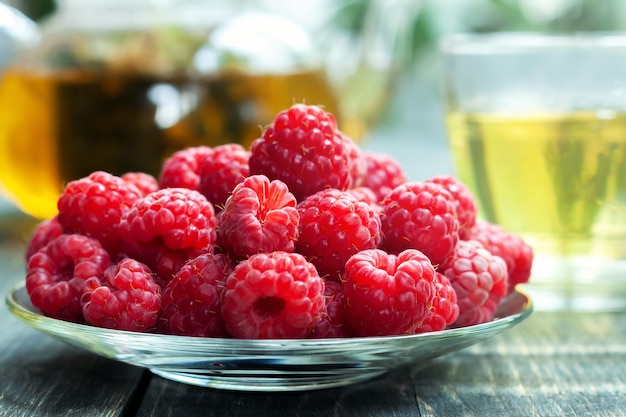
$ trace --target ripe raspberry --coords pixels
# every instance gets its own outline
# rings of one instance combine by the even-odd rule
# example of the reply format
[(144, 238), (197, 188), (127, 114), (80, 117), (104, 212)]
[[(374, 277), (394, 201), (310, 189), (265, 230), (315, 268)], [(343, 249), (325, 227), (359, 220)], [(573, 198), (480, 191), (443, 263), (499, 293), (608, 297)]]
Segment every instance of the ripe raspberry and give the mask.
[(459, 219), (459, 239), (468, 240), (472, 228), (476, 222), (477, 212), (477, 206), (473, 195), (466, 185), (453, 176), (445, 175), (441, 175), (432, 178), (426, 181), (439, 184), (445, 188), (452, 196), (454, 200), (458, 221)]
[(508, 286), (508, 275), (506, 265), (502, 258), (492, 254), (478, 242), (470, 240), (458, 242), (451, 260), (442, 266), (442, 272), (450, 281), (456, 293), (459, 307), (459, 317), (454, 324), (460, 327), (478, 324), (493, 320), (495, 311), (502, 298), (507, 294)]
[(120, 330), (144, 332), (153, 328), (157, 321), (161, 303), (160, 289), (155, 283), (152, 277), (152, 273), (147, 266), (131, 258), (126, 258), (106, 269), (101, 279), (93, 277), (86, 281), (81, 301), (83, 314), (87, 323), (95, 326)]
[(264, 131), (262, 136), (253, 142), (249, 162), (250, 174), (263, 174), (272, 180), (277, 179), (283, 181), (299, 201), (316, 192), (328, 188), (347, 189), (351, 184), (351, 171), (353, 162), (350, 157), (352, 150), (337, 127), (333, 115), (316, 106), (297, 104), (277, 114), (271, 125)]
[(378, 204), (378, 199), (375, 193), (369, 187), (361, 186), (362, 187), (357, 187), (346, 190), (346, 192), (353, 195), (360, 201), (370, 204), (376, 211), (380, 211), (380, 207)]
[(149, 194), (137, 200), (121, 219), (119, 227), (120, 237), (127, 242), (150, 242), (155, 239), (162, 240), (166, 247), (173, 250), (193, 248), (210, 250), (216, 239), (216, 218), (212, 204), (201, 194), (197, 191), (181, 188), (166, 188)]
[(442, 186), (428, 182), (407, 182), (397, 187), (380, 203), (382, 208), (381, 214), (382, 232), (384, 237), (383, 248), (392, 253), (396, 253), (409, 248), (418, 249), (428, 256), (434, 265), (438, 265), (451, 255), (458, 240), (459, 223), (456, 216), (456, 211), (453, 198)]
[(213, 155), (213, 149), (208, 146), (197, 146), (195, 147), (189, 147), (178, 151), (174, 153), (163, 163), (159, 177), (159, 182), (160, 188), (185, 188), (193, 190), (198, 190), (200, 183), (200, 172), (205, 161)]
[(61, 226), (58, 221), (57, 216), (40, 222), (34, 229), (26, 246), (25, 257), (27, 263), (30, 257), (63, 233)]
[(128, 183), (119, 177), (100, 171), (96, 171), (88, 176), (69, 183), (58, 200), (58, 221), (61, 225), (65, 233), (74, 233), (83, 234), (99, 240), (103, 247), (113, 253), (118, 250), (119, 240), (119, 227), (122, 217), (141, 196), (141, 192), (133, 185)]
[(300, 235), (296, 244), (296, 250), (315, 265), (320, 275), (328, 279), (339, 281), (344, 271), (346, 261), (353, 255), (362, 250), (377, 248), (382, 241), (380, 219), (378, 214), (369, 204), (360, 201), (348, 192), (335, 189), (327, 189), (309, 196), (299, 203), (297, 207), (300, 216), (299, 231)]
[(200, 170), (200, 181), (198, 189), (216, 208), (221, 209), (224, 205), (227, 199), (234, 187), (250, 175), (248, 162), (250, 153), (239, 144), (225, 144), (213, 148), (213, 153), (211, 157), (206, 159)]
[(506, 231), (502, 226), (483, 221), (478, 221), (472, 229), (470, 233), (470, 238), (480, 242), (493, 254), (501, 257), (507, 265), (509, 285), (509, 292), (513, 291), (516, 285), (528, 282), (530, 277), (534, 255), (532, 247), (527, 244), (522, 238), (515, 234)]
[(60, 319), (77, 322), (83, 322), (83, 315), (80, 300), (86, 280), (95, 277), (101, 277), (105, 270), (111, 263), (108, 254), (97, 240), (83, 235), (75, 234), (63, 234), (54, 239), (30, 257), (27, 267), (26, 278), (26, 288), (33, 305), (47, 315)]
[(436, 293), (430, 310), (426, 318), (416, 331), (420, 333), (444, 330), (455, 322), (458, 318), (460, 312), (455, 291), (449, 279), (438, 271), (435, 276), (435, 282)]
[(203, 254), (191, 260), (180, 269), (164, 290), (162, 302), (162, 311), (159, 321), (159, 331), (170, 334), (204, 337), (229, 337), (220, 313), (220, 297), (226, 278), (233, 271), (233, 266), (225, 255)]
[(344, 299), (342, 286), (340, 283), (332, 281), (325, 281), (325, 289), (324, 293), (325, 305), (320, 320), (314, 328), (308, 338), (338, 338), (351, 336), (344, 323), (343, 300)]
[(350, 177), (350, 188), (360, 187), (363, 183), (367, 172), (367, 162), (359, 145), (351, 138), (344, 134), (342, 135), (348, 149), (348, 157)]
[(222, 305), (221, 312), (228, 331), (235, 338), (259, 339), (278, 338), (302, 338), (307, 336), (319, 321), (324, 307), (324, 282), (319, 276), (314, 266), (300, 254), (283, 252), (256, 254), (238, 264), (227, 279), (222, 296)]
[(278, 180), (270, 181), (265, 175), (254, 175), (247, 178), (235, 187), (220, 216), (218, 230), (218, 236), (220, 247), (234, 259), (239, 260), (244, 259), (255, 253), (279, 251), (293, 252), (298, 235), (299, 214), (296, 208), (296, 200), (284, 183)]
[(129, 172), (122, 175), (121, 177), (123, 180), (132, 184), (140, 191), (142, 196), (144, 196), (159, 189), (159, 185), (157, 179), (153, 176), (149, 174), (142, 172)]
[(435, 295), (435, 270), (428, 258), (418, 250), (411, 249), (403, 251), (397, 256), (378, 249), (360, 251), (347, 261), (343, 286), (345, 319), (358, 336), (377, 336), (411, 334), (426, 318)]
[(364, 152), (362, 156), (365, 162), (366, 169), (363, 181), (361, 185), (370, 188), (375, 194), (379, 202), (396, 187), (406, 182), (407, 180), (406, 174), (401, 166), (394, 158), (387, 154), (375, 152)]

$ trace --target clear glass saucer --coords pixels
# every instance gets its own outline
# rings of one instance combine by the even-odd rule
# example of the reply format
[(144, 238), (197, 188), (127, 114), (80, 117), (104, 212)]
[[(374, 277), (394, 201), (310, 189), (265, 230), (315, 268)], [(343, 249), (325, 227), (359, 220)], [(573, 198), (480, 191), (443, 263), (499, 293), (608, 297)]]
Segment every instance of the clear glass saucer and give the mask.
[(153, 373), (174, 381), (211, 388), (251, 391), (298, 391), (343, 386), (374, 378), (400, 366), (422, 362), (469, 346), (513, 327), (528, 317), (533, 310), (531, 298), (520, 292), (514, 292), (501, 302), (494, 321), (479, 325), (408, 336), (325, 339), (251, 340), (188, 337), (120, 331), (67, 322), (45, 316), (31, 304), (22, 281), (8, 295), (6, 301), (9, 310), (19, 319), (35, 329), (64, 342), (109, 358), (150, 369)]

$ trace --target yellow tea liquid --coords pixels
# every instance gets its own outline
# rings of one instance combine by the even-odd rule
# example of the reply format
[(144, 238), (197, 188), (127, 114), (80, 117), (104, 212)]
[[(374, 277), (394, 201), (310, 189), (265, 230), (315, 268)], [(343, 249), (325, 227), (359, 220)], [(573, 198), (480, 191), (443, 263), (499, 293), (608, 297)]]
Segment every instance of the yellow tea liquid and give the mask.
[(529, 241), (538, 255), (552, 255), (556, 257), (593, 257), (617, 260), (626, 258), (626, 115), (608, 111), (564, 114), (541, 114), (524, 117), (495, 114), (473, 114), (451, 113), (447, 118), (451, 148), (459, 176), (473, 191), (479, 203), (481, 216), (521, 235)]
[(297, 102), (321, 105), (338, 116), (336, 97), (325, 76), (320, 72), (308, 72), (280, 75), (255, 75), (231, 74), (191, 81), (184, 77), (160, 78), (136, 74), (102, 74), (79, 70), (68, 70), (57, 72), (39, 72), (13, 69), (5, 72), (0, 85), (0, 183), (8, 197), (26, 212), (38, 218), (47, 218), (56, 214), (56, 200), (67, 182), (87, 175), (96, 170), (104, 170), (118, 175), (131, 171), (142, 171), (158, 176), (163, 159), (178, 149), (203, 144), (213, 146), (225, 143), (240, 143), (247, 146), (261, 134), (262, 127), (268, 124), (278, 112)]

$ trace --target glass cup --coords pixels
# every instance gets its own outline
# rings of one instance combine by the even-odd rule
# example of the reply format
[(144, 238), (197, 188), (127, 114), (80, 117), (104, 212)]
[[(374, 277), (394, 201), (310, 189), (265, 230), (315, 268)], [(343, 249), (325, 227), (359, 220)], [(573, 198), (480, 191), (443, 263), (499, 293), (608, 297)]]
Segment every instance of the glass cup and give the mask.
[(457, 176), (475, 193), (481, 217), (519, 235), (533, 247), (535, 255), (531, 277), (526, 289), (533, 298), (538, 310), (570, 310), (591, 311), (624, 309), (626, 305), (626, 33), (555, 35), (498, 33), (478, 35), (456, 35), (443, 38), (441, 46), (449, 143)]

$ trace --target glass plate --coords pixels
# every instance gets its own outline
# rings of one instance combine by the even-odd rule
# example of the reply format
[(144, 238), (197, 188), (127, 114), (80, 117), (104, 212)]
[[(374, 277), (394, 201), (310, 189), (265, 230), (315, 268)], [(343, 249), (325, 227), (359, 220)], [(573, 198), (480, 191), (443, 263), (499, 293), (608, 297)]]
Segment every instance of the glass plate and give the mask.
[(425, 361), (469, 346), (517, 325), (532, 313), (532, 303), (528, 295), (515, 291), (500, 303), (495, 320), (485, 324), (408, 336), (325, 339), (250, 340), (190, 337), (117, 331), (63, 321), (45, 316), (31, 304), (22, 281), (9, 294), (6, 301), (9, 309), (16, 317), (35, 329), (69, 344), (82, 348), (105, 357), (147, 368), (153, 373), (178, 382), (214, 388), (253, 391), (297, 391), (342, 386), (374, 378), (402, 365)]

